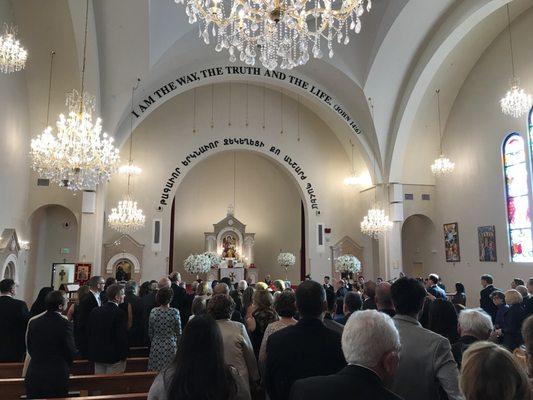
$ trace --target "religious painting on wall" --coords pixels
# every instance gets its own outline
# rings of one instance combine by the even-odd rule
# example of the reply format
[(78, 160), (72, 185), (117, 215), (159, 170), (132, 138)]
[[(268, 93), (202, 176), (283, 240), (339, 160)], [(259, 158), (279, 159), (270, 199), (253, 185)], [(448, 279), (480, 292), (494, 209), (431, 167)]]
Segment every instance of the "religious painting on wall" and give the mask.
[(91, 276), (91, 264), (76, 264), (75, 273), (75, 283), (79, 284), (81, 286), (85, 284), (89, 279)]
[(132, 271), (133, 271), (132, 262), (128, 259), (125, 258), (118, 261), (117, 262), (114, 267), (115, 274), (115, 278), (120, 282), (125, 281), (127, 281), (131, 279)]
[(449, 223), (444, 225), (444, 232), (445, 248), (446, 262), (459, 262), (460, 260), (459, 233), (458, 235), (458, 223)]
[(240, 257), (237, 251), (239, 238), (236, 233), (230, 231), (225, 233), (222, 241), (222, 258), (227, 259), (234, 259)]
[(497, 262), (496, 246), (495, 231), (495, 226), (488, 226), (478, 227), (479, 260), (482, 262)]
[(54, 263), (52, 273), (52, 284), (54, 289), (57, 290), (59, 289), (61, 285), (66, 285), (74, 282), (75, 276), (75, 264), (69, 263)]

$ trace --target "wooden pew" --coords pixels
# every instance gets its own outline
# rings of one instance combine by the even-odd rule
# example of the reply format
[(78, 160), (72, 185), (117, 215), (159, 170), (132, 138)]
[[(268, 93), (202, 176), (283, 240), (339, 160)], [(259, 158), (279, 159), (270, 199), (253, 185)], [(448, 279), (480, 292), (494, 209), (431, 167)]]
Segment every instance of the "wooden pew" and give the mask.
[[(91, 375), (71, 376), (69, 383), (69, 391), (79, 393), (83, 396), (89, 396), (93, 394), (102, 395), (114, 395), (134, 393), (147, 393), (157, 374), (154, 372), (136, 372), (111, 375)], [(2, 399), (11, 400), (16, 400), (25, 394), (24, 378), (13, 378), (11, 379), (0, 379), (0, 392), (2, 395)]]
[[(0, 379), (15, 378), (20, 378), (22, 375), (23, 363), (0, 363)], [(75, 360), (70, 370), (71, 375), (89, 375), (94, 374), (94, 364), (87, 360)], [(146, 357), (136, 357), (134, 358), (128, 358), (126, 365), (126, 372), (147, 372), (148, 358)]]
[(149, 357), (150, 348), (148, 347), (131, 347), (129, 350), (129, 357), (135, 358), (144, 357)]
[(126, 400), (146, 400), (148, 396), (148, 393), (128, 393), (130, 394), (112, 395), (94, 396), (72, 397), (57, 399), (55, 400), (109, 400), (113, 399)]

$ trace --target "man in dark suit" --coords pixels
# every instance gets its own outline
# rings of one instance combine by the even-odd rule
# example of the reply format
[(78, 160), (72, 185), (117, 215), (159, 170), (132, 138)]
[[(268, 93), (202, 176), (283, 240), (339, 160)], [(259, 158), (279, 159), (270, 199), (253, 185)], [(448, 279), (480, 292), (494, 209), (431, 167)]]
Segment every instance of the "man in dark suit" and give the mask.
[(88, 353), (88, 331), (87, 331), (90, 314), (94, 308), (101, 306), (102, 302), (100, 295), (105, 285), (105, 280), (100, 276), (94, 276), (89, 279), (88, 284), (90, 291), (80, 301), (78, 307), (78, 312), (77, 325), (74, 327), (75, 331), (75, 335), (79, 342), (77, 344), (79, 352), (83, 357), (87, 357)]
[(330, 277), (328, 276), (324, 276), (324, 285), (323, 283), (324, 290), (329, 291), (327, 290), (334, 291), (334, 287), (333, 286), (330, 282)]
[(363, 303), (361, 295), (357, 292), (348, 292), (344, 298), (344, 303), (343, 308), (344, 316), (338, 320), (338, 323), (344, 326), (352, 314), (356, 312), (361, 310)]
[[(213, 289), (213, 295), (222, 294), (230, 296), (230, 289), (226, 283), (222, 282), (216, 285)], [(230, 320), (244, 324), (244, 320), (241, 313), (235, 309), (234, 309), (231, 316)]]
[(327, 308), (325, 292), (321, 284), (314, 281), (303, 281), (296, 290), (296, 302), (300, 317), (299, 321), (296, 325), (290, 326), (270, 335), (267, 342), (267, 355), (265, 380), (267, 392), (272, 400), (287, 400), (292, 385), (296, 380), (314, 376), (335, 374), (345, 367), (346, 363), (341, 347), (341, 335), (334, 331), (325, 327), (322, 321), (323, 315)]
[(171, 288), (173, 291), (173, 297), (169, 307), (171, 307), (179, 310), (180, 314), (181, 322), (181, 326), (184, 327), (187, 321), (185, 319), (185, 306), (187, 294), (185, 289), (179, 286), (181, 278), (179, 272), (173, 271), (169, 276), (171, 284)]
[(493, 285), (493, 278), (490, 274), (486, 274), (481, 276), (481, 284), (483, 288), (480, 293), (480, 306), (485, 312), (491, 316), (493, 323), (495, 322), (496, 312), (497, 312), (497, 308), (494, 304), (491, 298), (491, 293), (497, 290)]
[(29, 312), (26, 303), (20, 300), (14, 299), (16, 292), (16, 283), (11, 279), (5, 279), (0, 282), (0, 362), (19, 362), (23, 361), (26, 349), (25, 342), (25, 337), (26, 329), (29, 317)]
[(333, 290), (326, 290), (327, 311), (324, 316), (323, 322), (326, 327), (333, 330), (342, 335), (343, 330), (344, 326), (333, 319), (337, 305), (336, 302), (337, 298)]
[(52, 291), (44, 298), (47, 312), (29, 321), (27, 336), (28, 352), (31, 358), (25, 380), (27, 398), (67, 397), (69, 382), (69, 368), (76, 353), (73, 335), (73, 325), (62, 314), (66, 309), (69, 300), (61, 291)]
[(91, 313), (89, 319), (88, 331), (89, 337), (89, 349), (88, 360), (95, 362), (95, 374), (115, 374), (124, 372), (129, 349), (128, 345), (127, 326), (127, 315), (119, 306), (124, 300), (125, 295), (124, 290), (117, 283), (108, 287), (106, 292), (108, 301), (101, 307), (95, 308)]
[(400, 341), (398, 332), (389, 316), (374, 310), (369, 310), (356, 313), (349, 320), (344, 329), (342, 344), (344, 355), (349, 365), (334, 375), (313, 377), (296, 381), (292, 387), (290, 400), (320, 400), (330, 398), (346, 398), (348, 393), (350, 399), (371, 400), (400, 400), (401, 398), (390, 391), (386, 388), (393, 379), (399, 361)]

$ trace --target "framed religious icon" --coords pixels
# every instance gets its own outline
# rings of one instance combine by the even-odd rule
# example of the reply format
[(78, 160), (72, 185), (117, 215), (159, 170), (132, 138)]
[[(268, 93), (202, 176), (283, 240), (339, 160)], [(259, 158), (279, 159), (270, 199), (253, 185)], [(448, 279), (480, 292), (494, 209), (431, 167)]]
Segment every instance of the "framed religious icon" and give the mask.
[(62, 285), (66, 285), (70, 283), (74, 283), (75, 275), (75, 264), (71, 263), (54, 263), (52, 271), (52, 285), (55, 290), (59, 290)]
[(446, 262), (460, 262), (460, 249), (459, 242), (458, 223), (449, 223), (443, 225), (444, 229), (445, 253), (446, 258)]
[(80, 286), (85, 285), (91, 276), (91, 264), (85, 263), (78, 263), (75, 267), (75, 280), (74, 282), (80, 285)]
[(478, 234), (479, 256), (479, 260), (482, 262), (497, 262), (496, 246), (495, 231), (495, 225), (487, 226), (478, 227)]

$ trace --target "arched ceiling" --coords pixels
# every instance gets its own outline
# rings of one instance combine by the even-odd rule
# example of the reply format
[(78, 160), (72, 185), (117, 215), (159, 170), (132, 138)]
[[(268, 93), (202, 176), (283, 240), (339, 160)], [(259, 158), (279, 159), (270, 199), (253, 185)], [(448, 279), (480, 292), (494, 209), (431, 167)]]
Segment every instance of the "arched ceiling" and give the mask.
[[(466, 76), (482, 53), (505, 27), (502, 8), (510, 0), (374, 0), (371, 14), (364, 14), (362, 32), (352, 36), (348, 46), (336, 45), (333, 59), (312, 60), (296, 72), (321, 84), (341, 103), (364, 130), (356, 139), (360, 148), (367, 153), (367, 162), (375, 158), (386, 180), (410, 179), (399, 174), (410, 136), (425, 104), (436, 83), (441, 87), (453, 88), (443, 99), (443, 110), (449, 111)], [(93, 0), (89, 33), (90, 46), (91, 90), (98, 95), (105, 129), (122, 142), (121, 127), (128, 115), (131, 89), (137, 77), (142, 78), (145, 88), (162, 82), (177, 71), (195, 70), (202, 66), (217, 64), (228, 65), (227, 54), (215, 52), (212, 45), (207, 46), (197, 36), (197, 26), (189, 25), (183, 7), (170, 0)], [(33, 49), (41, 49), (43, 43), (53, 42), (80, 64), (83, 32), (83, 2), (79, 0), (47, 0), (47, 7), (55, 10), (56, 15), (70, 14), (70, 21), (63, 17), (55, 23), (71, 25), (63, 30), (74, 32), (74, 50), (70, 38), (64, 45), (58, 32), (50, 39), (47, 32), (21, 34), (32, 56)], [(52, 14), (34, 5), (43, 3), (36, 0), (12, 0), (16, 19), (23, 31), (34, 31), (40, 26), (51, 25), (42, 15)], [(349, 153), (354, 133), (335, 126), (335, 116), (324, 114), (324, 118), (336, 132)], [(36, 60), (27, 80), (35, 82), (46, 79), (46, 57), (40, 56)], [(511, 3), (513, 19), (533, 5), (533, 0), (515, 0)], [(79, 79), (79, 69), (64, 77), (68, 81)], [(367, 100), (371, 96), (375, 105), (373, 120)], [(28, 86), (28, 92), (44, 90), (43, 85)], [(460, 63), (459, 67), (447, 68), (451, 62)], [(34, 94), (34, 98), (43, 98), (42, 94)], [(39, 107), (38, 101), (29, 107)]]

